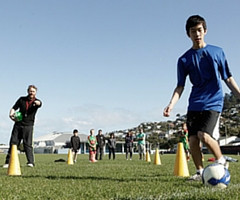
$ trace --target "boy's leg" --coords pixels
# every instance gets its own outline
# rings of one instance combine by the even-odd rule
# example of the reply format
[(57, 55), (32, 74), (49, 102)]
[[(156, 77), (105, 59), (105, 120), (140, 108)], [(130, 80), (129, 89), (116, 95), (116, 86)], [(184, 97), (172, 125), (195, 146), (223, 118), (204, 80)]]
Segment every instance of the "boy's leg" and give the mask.
[(96, 155), (95, 154), (95, 159), (98, 160), (99, 150), (98, 144), (97, 146)]
[(199, 170), (203, 169), (203, 165), (201, 151), (199, 144), (200, 142), (199, 138), (195, 135), (191, 135), (189, 138), (189, 142), (192, 156), (192, 158), (194, 162), (196, 169)]
[(115, 160), (115, 149), (113, 147), (112, 151), (113, 149), (113, 160)]
[(146, 151), (145, 144), (142, 145), (142, 146), (143, 160), (145, 160)]
[(100, 147), (100, 158), (98, 159), (102, 160), (103, 156), (103, 147)]
[(111, 148), (109, 148), (109, 159), (111, 159)]
[(74, 151), (73, 156), (74, 154), (74, 162), (76, 162), (77, 158), (77, 151)]
[(138, 144), (138, 148), (139, 158), (140, 161), (142, 159), (141, 148), (140, 144)]
[(218, 142), (214, 139), (208, 134), (203, 132), (199, 132), (198, 135), (198, 136), (200, 139), (213, 154), (216, 160), (219, 160), (222, 156), (222, 155)]
[(130, 161), (132, 158), (132, 147), (130, 147)]

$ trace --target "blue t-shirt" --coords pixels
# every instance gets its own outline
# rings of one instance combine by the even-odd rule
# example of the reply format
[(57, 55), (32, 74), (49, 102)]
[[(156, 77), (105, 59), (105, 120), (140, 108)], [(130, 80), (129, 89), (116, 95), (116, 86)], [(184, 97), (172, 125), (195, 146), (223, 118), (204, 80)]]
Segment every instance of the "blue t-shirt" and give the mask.
[(226, 58), (222, 49), (218, 47), (210, 45), (206, 45), (205, 47), (197, 50), (193, 49), (189, 49), (184, 55), (179, 58), (178, 63), (178, 86), (185, 86), (186, 78), (189, 74), (190, 81), (192, 84), (192, 90), (189, 98), (189, 102), (188, 111), (194, 111), (213, 110), (221, 113), (223, 106), (223, 95), (222, 88), (221, 79), (225, 80), (233, 75), (230, 72)]

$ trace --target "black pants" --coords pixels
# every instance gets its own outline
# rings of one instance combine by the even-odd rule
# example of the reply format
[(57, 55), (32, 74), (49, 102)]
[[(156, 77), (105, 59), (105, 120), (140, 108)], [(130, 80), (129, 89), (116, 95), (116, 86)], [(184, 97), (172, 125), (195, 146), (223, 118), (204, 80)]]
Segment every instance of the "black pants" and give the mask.
[(23, 141), (23, 145), (27, 160), (28, 165), (29, 163), (34, 164), (33, 147), (32, 143), (33, 141), (33, 126), (25, 126), (17, 125), (15, 124), (13, 128), (9, 145), (10, 145), (10, 147), (7, 154), (5, 164), (8, 164), (10, 159), (11, 152), (11, 148), (13, 144), (18, 146), (20, 143), (22, 139)]
[(115, 158), (115, 148), (109, 148), (109, 159), (111, 159), (111, 154), (113, 154), (113, 161)]
[(126, 147), (126, 159), (128, 159), (128, 153), (130, 153), (130, 160), (132, 157), (132, 147), (130, 146), (128, 147)]
[(97, 146), (96, 157), (96, 159), (97, 161), (99, 156), (99, 160), (102, 160), (103, 154), (103, 147)]

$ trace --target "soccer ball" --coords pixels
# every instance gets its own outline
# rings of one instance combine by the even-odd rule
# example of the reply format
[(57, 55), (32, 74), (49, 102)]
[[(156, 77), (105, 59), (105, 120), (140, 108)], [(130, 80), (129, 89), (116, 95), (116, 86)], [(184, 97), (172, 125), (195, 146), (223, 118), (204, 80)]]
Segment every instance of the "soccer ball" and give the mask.
[(230, 174), (228, 170), (222, 164), (214, 163), (209, 165), (204, 169), (202, 177), (203, 184), (210, 187), (214, 187), (222, 189), (226, 188), (230, 182)]
[(23, 118), (22, 113), (20, 112), (15, 112), (14, 117), (16, 121), (21, 121)]

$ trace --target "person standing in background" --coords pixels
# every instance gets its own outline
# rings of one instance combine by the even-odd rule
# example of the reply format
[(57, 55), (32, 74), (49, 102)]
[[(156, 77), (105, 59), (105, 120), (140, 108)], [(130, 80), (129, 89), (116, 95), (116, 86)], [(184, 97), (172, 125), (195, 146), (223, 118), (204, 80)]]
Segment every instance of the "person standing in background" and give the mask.
[(129, 131), (126, 136), (125, 139), (126, 154), (126, 158), (128, 161), (128, 154), (130, 154), (130, 160), (132, 160), (132, 156), (133, 142), (132, 132), (130, 131)]
[(113, 133), (111, 135), (110, 133), (110, 138), (108, 140), (109, 156), (109, 161), (111, 158), (111, 153), (113, 156), (113, 160), (115, 160), (115, 152), (116, 144), (116, 140)]
[(190, 151), (188, 139), (188, 132), (186, 123), (183, 123), (182, 126), (182, 130), (180, 132), (180, 142), (184, 143), (183, 144), (184, 149), (186, 154), (187, 160), (188, 161), (190, 161)]
[(139, 160), (145, 160), (145, 132), (144, 134), (143, 129), (144, 128), (140, 127), (139, 132), (136, 137), (136, 139), (138, 142), (138, 146)]
[(97, 161), (99, 156), (99, 160), (102, 160), (104, 154), (105, 138), (103, 134), (102, 136), (102, 130), (100, 130), (102, 129), (98, 130), (98, 135), (96, 136), (97, 140), (97, 146), (96, 155), (96, 159)]
[(73, 158), (75, 164), (77, 160), (77, 154), (80, 148), (80, 139), (78, 135), (78, 131), (79, 130), (75, 129), (73, 131), (73, 136), (72, 136), (70, 141), (71, 145), (71, 149), (73, 153)]
[(90, 131), (90, 135), (88, 137), (89, 153), (89, 161), (92, 162), (97, 162), (95, 158), (96, 150), (97, 141), (95, 136), (94, 135), (94, 129), (91, 129)]

